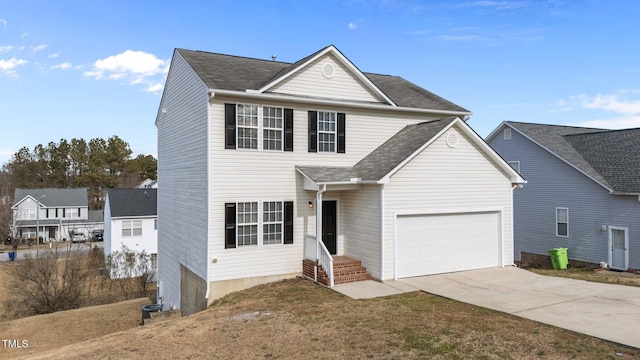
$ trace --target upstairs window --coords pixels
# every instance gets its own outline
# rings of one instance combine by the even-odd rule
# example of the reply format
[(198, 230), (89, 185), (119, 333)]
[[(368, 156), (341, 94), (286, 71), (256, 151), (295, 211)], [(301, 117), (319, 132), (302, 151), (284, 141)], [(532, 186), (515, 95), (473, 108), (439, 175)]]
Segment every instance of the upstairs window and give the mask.
[(308, 152), (333, 153), (345, 153), (345, 114), (341, 113), (322, 111), (308, 111)]
[(237, 140), (238, 148), (243, 149), (258, 149), (258, 107), (255, 105), (249, 105), (237, 104)]
[(510, 166), (517, 172), (520, 173), (520, 161), (509, 161), (508, 164)]
[(293, 109), (288, 109), (279, 107), (265, 106), (246, 104), (225, 104), (225, 149), (246, 149), (280, 151), (293, 151)]
[(505, 128), (503, 131), (503, 136), (504, 140), (511, 140), (512, 136), (511, 132), (511, 128)]
[(327, 152), (334, 153), (336, 148), (336, 114), (332, 112), (322, 112), (318, 111), (318, 152)]
[(284, 121), (282, 108), (272, 107), (265, 107), (263, 109), (263, 124), (262, 128), (263, 138), (263, 150), (282, 150), (283, 140), (283, 127)]
[(142, 236), (142, 220), (123, 220), (122, 223), (122, 237)]

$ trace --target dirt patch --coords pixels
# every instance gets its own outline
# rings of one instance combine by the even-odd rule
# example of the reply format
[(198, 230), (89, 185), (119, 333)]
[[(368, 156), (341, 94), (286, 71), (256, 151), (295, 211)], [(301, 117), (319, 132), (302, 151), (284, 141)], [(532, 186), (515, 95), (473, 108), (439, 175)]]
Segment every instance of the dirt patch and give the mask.
[(104, 359), (141, 358), (145, 359), (202, 358), (253, 359), (261, 358), (376, 359), (608, 359), (632, 358), (640, 356), (640, 351), (583, 335), (486, 309), (419, 292), (366, 300), (355, 300), (302, 279), (295, 279), (261, 286), (228, 295), (203, 312), (172, 321), (131, 329), (40, 353), (32, 358), (61, 359)]

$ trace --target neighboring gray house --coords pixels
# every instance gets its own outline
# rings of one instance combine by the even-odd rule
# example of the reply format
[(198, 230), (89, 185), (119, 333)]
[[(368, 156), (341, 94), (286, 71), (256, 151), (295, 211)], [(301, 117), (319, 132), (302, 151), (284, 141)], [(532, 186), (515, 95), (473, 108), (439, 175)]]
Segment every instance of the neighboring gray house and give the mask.
[(138, 188), (134, 189), (107, 189), (104, 216), (104, 253), (107, 258), (113, 251), (121, 251), (123, 244), (133, 253), (145, 252), (151, 256), (152, 264), (156, 264), (157, 252), (158, 226), (157, 213), (157, 189), (147, 188)]
[[(164, 181), (158, 195), (158, 288), (164, 308), (180, 308), (185, 315), (199, 310), (225, 294), (258, 284), (304, 274), (330, 286), (340, 282), (371, 277), (381, 281), (427, 274), (512, 265), (512, 188), (525, 181), (463, 121), (471, 114), (465, 109), (399, 77), (362, 72), (333, 46), (328, 46), (294, 63), (280, 62), (181, 49), (175, 50), (156, 119), (158, 131), (158, 177)], [(347, 273), (334, 273), (334, 264), (352, 264)]]
[(14, 236), (24, 238), (36, 238), (36, 226), (39, 225), (38, 234), (44, 241), (55, 240), (70, 240), (73, 232), (81, 232), (86, 236), (93, 230), (102, 228), (101, 214), (88, 210), (87, 188), (60, 189), (56, 188), (32, 189), (25, 189), (17, 188), (14, 197), (12, 229)]
[(615, 270), (640, 269), (640, 129), (611, 130), (514, 122), (509, 121), (503, 123), (487, 137), (487, 142), (527, 180), (527, 186), (514, 192), (514, 235), (516, 260), (535, 261), (536, 256), (547, 255), (550, 248), (567, 247), (569, 259), (597, 264), (604, 262)]

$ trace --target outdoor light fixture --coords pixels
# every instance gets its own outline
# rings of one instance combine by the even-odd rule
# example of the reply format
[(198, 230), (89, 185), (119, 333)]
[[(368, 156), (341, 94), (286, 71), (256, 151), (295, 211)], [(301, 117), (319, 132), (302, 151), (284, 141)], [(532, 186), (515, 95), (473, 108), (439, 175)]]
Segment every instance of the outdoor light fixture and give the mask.
[(311, 201), (308, 201), (308, 206), (309, 208), (313, 208), (313, 201), (309, 200)]

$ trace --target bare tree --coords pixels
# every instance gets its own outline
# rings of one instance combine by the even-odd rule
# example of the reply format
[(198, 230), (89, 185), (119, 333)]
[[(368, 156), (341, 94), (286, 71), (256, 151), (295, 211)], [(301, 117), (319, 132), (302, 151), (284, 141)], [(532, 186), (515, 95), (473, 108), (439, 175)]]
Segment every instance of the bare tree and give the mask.
[(17, 284), (12, 288), (18, 300), (25, 308), (27, 314), (42, 314), (81, 307), (84, 286), (88, 273), (83, 261), (83, 255), (73, 252), (67, 252), (63, 254), (56, 252), (44, 252), (38, 257), (33, 257), (27, 254), (24, 259), (12, 267)]

